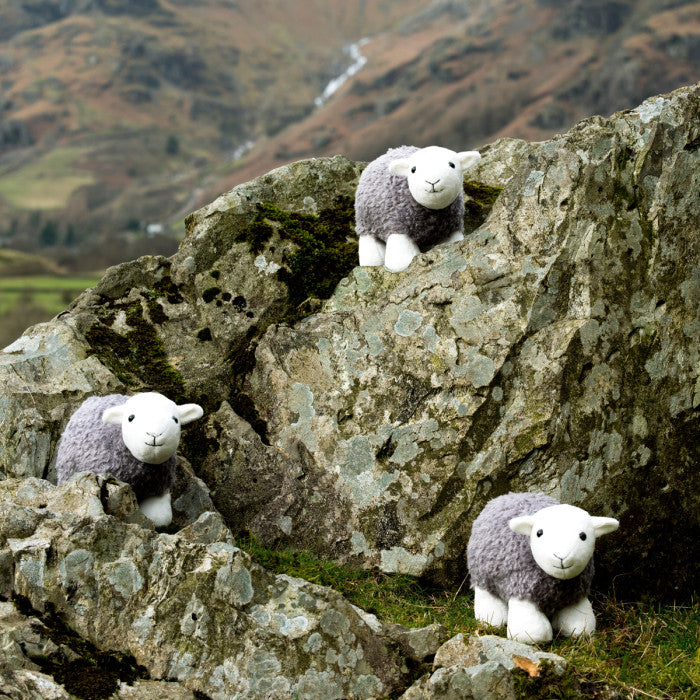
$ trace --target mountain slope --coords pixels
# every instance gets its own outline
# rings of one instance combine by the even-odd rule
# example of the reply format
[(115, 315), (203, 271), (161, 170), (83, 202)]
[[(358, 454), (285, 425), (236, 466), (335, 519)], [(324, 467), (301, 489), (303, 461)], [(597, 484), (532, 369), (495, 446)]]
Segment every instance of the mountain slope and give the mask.
[(388, 145), (404, 142), (422, 145), (438, 142), (456, 149), (470, 148), (503, 135), (540, 141), (592, 114), (607, 114), (634, 106), (647, 96), (700, 80), (700, 3), (676, 1), (590, 0), (498, 0), (491, 2), (440, 2), (408, 19), (395, 32), (378, 35), (362, 49), (368, 59), (366, 66), (345, 85), (334, 101), (271, 141), (263, 150), (251, 153), (251, 166), (226, 184), (247, 179), (262, 161), (267, 169), (291, 157), (342, 152), (353, 158), (372, 159)]
[[(222, 191), (285, 162), (309, 156), (343, 153), (354, 159), (370, 159), (390, 145), (439, 143), (459, 149), (473, 147), (504, 134), (539, 141), (593, 113), (607, 114), (639, 103), (644, 97), (700, 80), (700, 3), (678, 0), (567, 0), (437, 0), (348, 0), (342, 4), (313, 0), (237, 2), (230, 0), (65, 0), (60, 3), (0, 0), (0, 244), (31, 250), (38, 247), (71, 265), (94, 268), (141, 254), (172, 252), (185, 215)], [(326, 85), (356, 60), (346, 48), (369, 36), (359, 49), (367, 61), (320, 106), (317, 100)]]
[(0, 0), (0, 242), (31, 248), (46, 222), (55, 223), (64, 242), (68, 225), (72, 226), (71, 241), (83, 246), (101, 232), (100, 251), (123, 256), (125, 240), (112, 241), (113, 234), (124, 231), (128, 240), (141, 238), (148, 222), (176, 221), (198, 205), (192, 195), (206, 170), (228, 164), (260, 136), (271, 136), (310, 113), (324, 86), (350, 63), (342, 48), (356, 37), (386, 29), (422, 3), (418, 0), (396, 3), (372, 0), (330, 5), (322, 0), (305, 0), (291, 4), (267, 0), (256, 2), (165, 0), (118, 2), (111, 0), (77, 0), (58, 3), (28, 0), (19, 3)]

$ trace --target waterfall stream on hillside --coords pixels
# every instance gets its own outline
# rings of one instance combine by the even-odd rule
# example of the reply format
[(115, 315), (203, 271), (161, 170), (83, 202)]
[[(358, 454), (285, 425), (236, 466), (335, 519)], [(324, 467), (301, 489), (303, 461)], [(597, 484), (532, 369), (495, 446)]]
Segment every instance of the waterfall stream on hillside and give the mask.
[(349, 45), (344, 48), (344, 52), (351, 58), (352, 62), (350, 66), (340, 75), (329, 82), (320, 96), (314, 100), (316, 107), (321, 107), (346, 81), (357, 73), (367, 63), (367, 58), (363, 56), (360, 50), (370, 39), (366, 37), (359, 41)]

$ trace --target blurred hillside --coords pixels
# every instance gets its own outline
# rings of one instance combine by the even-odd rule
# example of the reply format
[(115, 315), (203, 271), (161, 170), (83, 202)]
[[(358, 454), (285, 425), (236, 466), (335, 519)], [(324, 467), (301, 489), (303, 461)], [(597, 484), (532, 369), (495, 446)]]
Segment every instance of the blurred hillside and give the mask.
[[(474, 147), (503, 135), (539, 140), (566, 129), (582, 117), (633, 107), (646, 97), (700, 80), (700, 2), (673, 0), (439, 0), (346, 0), (342, 3), (306, 0), (281, 3), (274, 0), (60, 0), (0, 1), (0, 246), (41, 252), (69, 269), (93, 270), (143, 253), (173, 253), (185, 215), (226, 189), (292, 159), (340, 153), (356, 159), (370, 159), (390, 145), (439, 143), (459, 150)], [(346, 72), (347, 80), (333, 83), (324, 98), (324, 88)]]

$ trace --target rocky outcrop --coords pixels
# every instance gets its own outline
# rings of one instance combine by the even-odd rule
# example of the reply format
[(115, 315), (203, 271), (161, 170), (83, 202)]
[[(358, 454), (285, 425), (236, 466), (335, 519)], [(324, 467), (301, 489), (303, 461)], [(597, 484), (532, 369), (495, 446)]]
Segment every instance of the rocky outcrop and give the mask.
[[(142, 523), (128, 522), (137, 515), (132, 490), (84, 472), (59, 488), (36, 478), (0, 481), (1, 596), (15, 596), (36, 615), (59, 620), (93, 646), (79, 654), (67, 643), (59, 646), (43, 622), (21, 621), (21, 629), (8, 635), (15, 660), (6, 660), (18, 686), (37, 681), (36, 671), (61, 668), (58, 657), (67, 663), (81, 659), (84, 667), (66, 680), (89, 673), (90, 656), (97, 647), (123, 656), (111, 682), (140, 679), (180, 681), (187, 689), (215, 698), (329, 698), (386, 696), (398, 688), (407, 672), (398, 644), (391, 639), (397, 631), (351, 605), (338, 593), (293, 577), (273, 575), (257, 565), (236, 544), (220, 516), (210, 511), (175, 534), (159, 534)], [(95, 682), (109, 682), (98, 674), (108, 666), (104, 656)], [(0, 611), (12, 617), (14, 611), (3, 606)], [(31, 626), (33, 637), (23, 628)]]
[(698, 211), (698, 86), (648, 100), (635, 110), (582, 122), (567, 134), (539, 144), (504, 139), (482, 149), (483, 158), (468, 182), (470, 227), (465, 242), (428, 251), (401, 274), (357, 267), (352, 232), (352, 197), (361, 165), (339, 157), (294, 163), (235, 189), (188, 218), (188, 236), (173, 258), (145, 258), (114, 268), (55, 321), (31, 329), (0, 356), (0, 467), (9, 477), (52, 477), (52, 461), (59, 435), (72, 410), (89, 394), (150, 388), (206, 406), (206, 419), (186, 430), (182, 451), (234, 533), (249, 530), (265, 543), (303, 547), (344, 562), (424, 576), (455, 588), (465, 577), (464, 549), (472, 522), (487, 499), (510, 490), (540, 490), (596, 513), (620, 518), (620, 531), (602, 543), (597, 554), (600, 587), (614, 582), (619, 595), (683, 597), (697, 585), (697, 557), (686, 558), (700, 539), (698, 458), (700, 245)]

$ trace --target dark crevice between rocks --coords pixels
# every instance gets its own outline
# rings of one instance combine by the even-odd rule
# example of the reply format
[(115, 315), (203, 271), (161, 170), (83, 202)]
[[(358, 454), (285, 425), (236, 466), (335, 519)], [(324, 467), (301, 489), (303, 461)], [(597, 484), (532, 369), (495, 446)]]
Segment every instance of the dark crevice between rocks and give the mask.
[(22, 616), (38, 618), (45, 626), (42, 630), (59, 649), (47, 656), (34, 656), (30, 659), (39, 666), (42, 672), (52, 677), (65, 688), (67, 692), (78, 698), (88, 700), (98, 700), (112, 696), (117, 691), (120, 681), (132, 686), (138, 679), (150, 679), (146, 668), (138, 664), (132, 656), (118, 652), (103, 651), (77, 634), (64, 623), (51, 603), (46, 603), (46, 610), (43, 614), (34, 609), (26, 597), (15, 595), (12, 600)]
[[(227, 361), (230, 368), (228, 401), (234, 411), (251, 425), (265, 446), (270, 445), (266, 422), (260, 415), (253, 399), (245, 390), (246, 380), (255, 365), (255, 350), (260, 339), (270, 325), (283, 323), (292, 324), (319, 309), (322, 300), (329, 298), (340, 280), (352, 270), (357, 260), (357, 243), (354, 233), (354, 201), (348, 197), (338, 197), (333, 207), (322, 210), (318, 215), (284, 211), (272, 203), (257, 203), (257, 212), (251, 221), (234, 235), (234, 241), (247, 243), (252, 254), (261, 252), (274, 234), (293, 243), (294, 247), (284, 254), (281, 267), (276, 278), (288, 288), (288, 306), (282, 313), (250, 328), (245, 340), (229, 350)], [(202, 295), (208, 303), (215, 300), (222, 291), (213, 285)], [(242, 310), (247, 301), (239, 296), (231, 299), (232, 305)], [(206, 328), (201, 330), (200, 340), (207, 340)]]
[(253, 400), (245, 390), (245, 382), (255, 365), (255, 350), (263, 331), (259, 330), (256, 326), (252, 326), (248, 332), (246, 341), (229, 352), (228, 361), (231, 368), (231, 380), (228, 401), (234, 412), (249, 423), (252, 428), (258, 435), (264, 445), (269, 447), (270, 443), (266, 421), (261, 417)]

